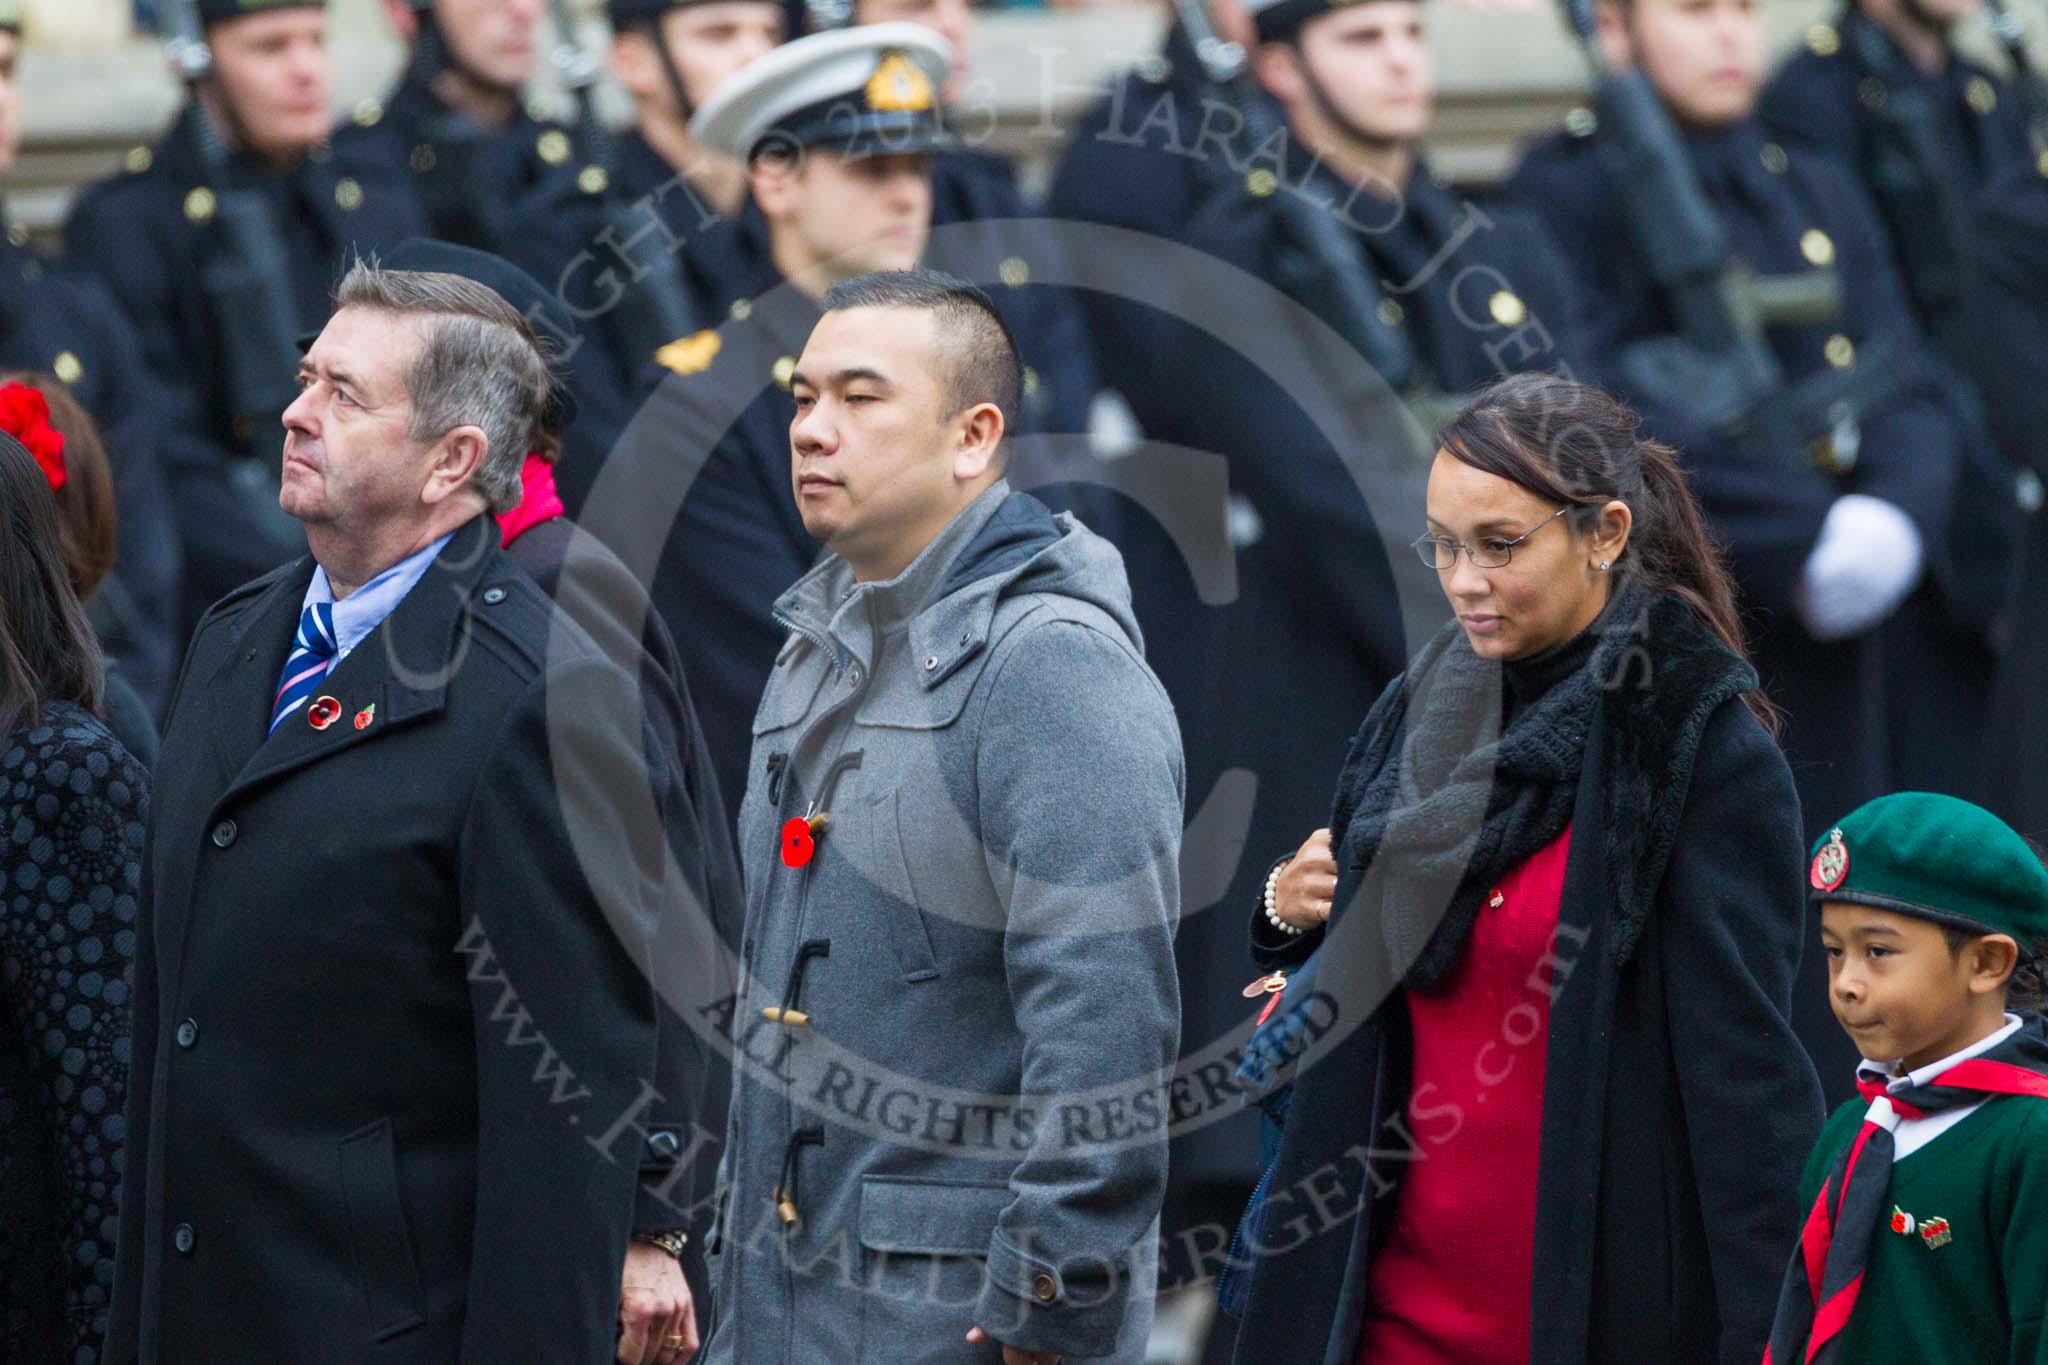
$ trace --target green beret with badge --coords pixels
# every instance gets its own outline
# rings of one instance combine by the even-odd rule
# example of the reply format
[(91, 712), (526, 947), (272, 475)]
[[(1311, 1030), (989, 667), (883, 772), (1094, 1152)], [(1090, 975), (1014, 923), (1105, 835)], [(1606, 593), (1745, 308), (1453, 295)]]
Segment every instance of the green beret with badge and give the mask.
[(954, 59), (950, 45), (928, 27), (906, 22), (891, 22), (820, 33), (790, 41), (742, 69), (722, 85), (691, 119), (691, 134), (701, 145), (748, 160), (767, 153), (823, 148), (855, 157), (928, 153), (952, 144), (944, 125), (938, 95)]
[(1816, 842), (1809, 870), (1810, 895), (1817, 902), (1848, 902), (1901, 913), (1970, 932), (2008, 934), (2023, 944), (2048, 937), (2048, 869), (2025, 839), (1995, 815), (1967, 801), (1940, 794), (1909, 792), (1879, 797), (1846, 816)]

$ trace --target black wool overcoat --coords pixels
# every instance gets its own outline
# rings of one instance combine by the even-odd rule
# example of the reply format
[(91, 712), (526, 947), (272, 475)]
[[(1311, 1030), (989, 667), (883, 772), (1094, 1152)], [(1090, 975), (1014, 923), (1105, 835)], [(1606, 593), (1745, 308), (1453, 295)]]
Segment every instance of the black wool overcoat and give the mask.
[(662, 831), (628, 795), (651, 775), (631, 685), (498, 549), (496, 524), (481, 515), (463, 526), (390, 616), (327, 675), (320, 692), (340, 703), (337, 722), (316, 731), (301, 710), (266, 738), (271, 702), (314, 564), (303, 558), (227, 596), (205, 615), (193, 639), (167, 726), (139, 927), (127, 1162), (109, 1360), (149, 1362), (602, 1362), (610, 1359), (641, 1144), (616, 1121), (633, 1107), (655, 1062), (655, 1009), (645, 967), (649, 887), (660, 864)]

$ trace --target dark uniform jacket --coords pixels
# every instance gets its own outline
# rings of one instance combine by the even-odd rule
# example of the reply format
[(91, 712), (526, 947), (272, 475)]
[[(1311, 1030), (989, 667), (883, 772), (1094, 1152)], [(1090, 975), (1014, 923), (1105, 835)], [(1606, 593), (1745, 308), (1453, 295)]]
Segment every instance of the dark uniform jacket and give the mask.
[[(1767, 336), (1789, 383), (1826, 367), (1847, 368), (1888, 347), (1905, 383), (1885, 408), (1864, 415), (1854, 463), (1824, 462), (1807, 450), (1748, 450), (1703, 425), (1695, 413), (1627, 391), (1642, 409), (1649, 432), (1678, 446), (1759, 628), (1758, 662), (1765, 689), (1792, 713), (1787, 743), (1811, 820), (1827, 820), (1882, 790), (1881, 695), (1859, 685), (1858, 675), (1875, 672), (1869, 638), (1822, 645), (1808, 636), (1794, 609), (1797, 586), (1829, 506), (1841, 493), (1860, 492), (1889, 501), (1913, 519), (1935, 564), (1949, 534), (1961, 428), (1932, 378), (1881, 230), (1858, 187), (1831, 161), (1770, 141), (1758, 123), (1747, 121), (1717, 132), (1688, 134), (1684, 145), (1737, 256), (1763, 274), (1795, 273), (1829, 260), (1842, 281), (1843, 315), (1827, 326), (1775, 326)], [(1672, 332), (1675, 324), (1600, 165), (1596, 132), (1549, 135), (1532, 145), (1506, 188), (1549, 222), (1592, 306), (1595, 371), (1620, 386), (1614, 363), (1623, 345)]]
[[(83, 192), (65, 228), (68, 258), (106, 284), (139, 339), (143, 363), (163, 399), (161, 457), (182, 539), (185, 570), (181, 628), (190, 624), (218, 597), (303, 550), (303, 533), (274, 506), (282, 427), (238, 431), (222, 330), (204, 278), (224, 249), (213, 212), (217, 202), (198, 155), (191, 124), (200, 115), (190, 106), (156, 146), (130, 152), (126, 171)], [(332, 288), (354, 255), (390, 246), (425, 230), (410, 195), (381, 164), (319, 147), (283, 176), (252, 158), (235, 157), (226, 172), (228, 187), (254, 189), (269, 203), (290, 268), (289, 304), (300, 330), (317, 330), (330, 314)], [(285, 356), (275, 383), (288, 403), (295, 357)]]
[[(1969, 425), (1956, 501), (1952, 572), (1973, 598), (1959, 611), (1932, 592), (1909, 604), (1892, 642), (1916, 661), (1892, 699), (1896, 785), (1982, 798), (1985, 715), (1997, 659), (1992, 646), (2015, 632), (2010, 612), (2027, 608), (2011, 591), (2018, 550), (2040, 499), (2039, 467), (2048, 462), (2048, 436), (2015, 392), (2048, 385), (2048, 280), (2025, 278), (2026, 239), (2048, 235), (2048, 192), (2016, 93), (2004, 79), (1957, 55), (1937, 73), (1923, 72), (1861, 9), (1851, 5), (1836, 24), (1810, 28), (1806, 45), (1770, 83), (1759, 114), (1775, 135), (1834, 158), (1863, 184), (1884, 221), (1909, 302), (1948, 374), (1947, 383)], [(2001, 226), (2014, 215), (2026, 224), (2019, 241)]]
[[(639, 133), (630, 130), (613, 140), (600, 189), (559, 177), (544, 181), (520, 206), (521, 230), (500, 251), (561, 298), (576, 326), (571, 336), (550, 338), (560, 358), (561, 377), (576, 399), (579, 414), (564, 438), (564, 451), (556, 472), (559, 489), (572, 512), (578, 509), (635, 409), (662, 373), (654, 357), (661, 346), (723, 320), (700, 316), (702, 285), (691, 278), (682, 245), (725, 222)], [(672, 335), (654, 336), (645, 330), (659, 315), (647, 298), (659, 286), (682, 317)], [(634, 279), (623, 251), (644, 251), (661, 257), (665, 277), (660, 286)]]
[(159, 452), (168, 435), (156, 389), (143, 367), (130, 325), (97, 283), (74, 272), (60, 272), (16, 240), (16, 231), (0, 247), (0, 368), (47, 372), (65, 383), (98, 425), (112, 471), (118, 513), (116, 564), (87, 607), (106, 651), (151, 715), (160, 714), (168, 698), (184, 639), (179, 625), (181, 552)]
[(724, 220), (690, 240), (680, 257), (701, 317), (723, 324), (669, 350), (602, 469), (565, 476), (565, 487), (584, 486), (579, 523), (610, 546), (641, 576), (679, 651), (728, 811), (735, 812), (744, 793), (751, 720), (785, 633), (772, 616), (774, 600), (813, 565), (821, 547), (804, 529), (791, 492), (788, 430), (794, 415), (789, 376), (818, 315), (814, 302), (783, 283), (767, 255), (765, 226), (750, 202), (740, 220)]
[[(1598, 160), (1598, 131), (1553, 134), (1533, 144), (1507, 186), (1510, 195), (1546, 217), (1592, 307), (1594, 373), (1642, 410), (1647, 432), (1678, 447), (1715, 537), (1724, 544), (1752, 630), (1755, 659), (1765, 692), (1787, 713), (1783, 740), (1810, 828), (1886, 790), (1890, 771), (1881, 629), (1827, 644), (1813, 639), (1795, 611), (1796, 588), (1830, 505), (1840, 495), (1857, 491), (1888, 501), (1913, 518), (1932, 566), (1939, 566), (1949, 533), (1960, 459), (1958, 415), (1937, 387), (1878, 224), (1861, 191), (1842, 169), (1824, 158), (1771, 141), (1753, 119), (1719, 131), (1684, 135), (1685, 148), (1736, 255), (1763, 274), (1791, 274), (1831, 260), (1841, 282), (1844, 312), (1829, 326), (1774, 326), (1767, 336), (1788, 383), (1822, 369), (1867, 363), (1891, 366), (1902, 386), (1880, 409), (1863, 414), (1854, 464), (1824, 463), (1808, 450), (1738, 445), (1687, 410), (1631, 390), (1615, 369), (1622, 346), (1673, 331), (1673, 319)], [(1824, 957), (1809, 953), (1795, 1001), (1795, 1021), (1827, 1084), (1839, 1087), (1853, 1070), (1853, 1052), (1827, 1006)]]
[(516, 206), (545, 189), (572, 183), (579, 169), (569, 131), (520, 107), (502, 130), (488, 130), (453, 108), (430, 88), (429, 77), (415, 62), (385, 101), (367, 100), (357, 106), (349, 122), (336, 130), (333, 140), (337, 152), (385, 166), (407, 181), (426, 218), (426, 235), (486, 251), (501, 252), (522, 228)]
[(496, 525), (482, 516), (461, 527), (417, 585), (321, 685), (340, 713), (324, 732), (298, 712), (265, 738), (273, 695), (313, 566), (305, 557), (224, 598), (196, 630), (167, 729), (138, 930), (129, 1142), (109, 1359), (153, 1362), (602, 1362), (611, 1358), (641, 1142), (617, 1122), (634, 1111), (655, 1059), (655, 1014), (645, 961), (648, 889), (660, 866), (661, 832), (645, 798), (667, 779), (649, 768), (631, 685), (497, 548)]
[[(1169, 240), (1181, 240), (1207, 184), (1201, 163), (1192, 152), (1204, 97), (1210, 93), (1184, 31), (1177, 22), (1169, 27), (1160, 52), (1144, 59), (1120, 79), (1105, 99), (1083, 115), (1059, 164), (1048, 197), (1048, 214), (1056, 220), (1110, 226)], [(1165, 380), (1171, 365), (1173, 320), (1123, 298), (1084, 288), (1072, 294), (1084, 318), (1097, 372), (1102, 381), (1142, 393)]]

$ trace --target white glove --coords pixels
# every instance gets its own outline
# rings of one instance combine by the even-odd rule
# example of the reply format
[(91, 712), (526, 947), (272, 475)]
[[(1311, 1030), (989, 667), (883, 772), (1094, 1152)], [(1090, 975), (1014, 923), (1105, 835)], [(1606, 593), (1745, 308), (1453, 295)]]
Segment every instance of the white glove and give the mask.
[(1867, 631), (1889, 616), (1918, 582), (1924, 566), (1923, 540), (1911, 519), (1894, 504), (1863, 494), (1844, 494), (1832, 504), (1802, 574), (1796, 597), (1797, 608), (1811, 635), (1821, 641), (1839, 640)]

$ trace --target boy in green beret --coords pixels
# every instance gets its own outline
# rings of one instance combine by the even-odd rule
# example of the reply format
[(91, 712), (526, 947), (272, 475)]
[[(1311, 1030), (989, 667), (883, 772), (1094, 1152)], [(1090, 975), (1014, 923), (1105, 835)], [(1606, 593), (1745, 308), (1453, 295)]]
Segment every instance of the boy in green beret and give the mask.
[(1832, 1115), (1807, 1165), (1800, 1198), (1810, 1210), (1781, 1292), (1765, 1365), (1856, 1361), (2048, 1362), (2042, 1315), (2048, 1308), (2048, 1103), (2048, 1025), (2038, 1011), (2042, 944), (2048, 940), (2048, 870), (2028, 842), (1989, 812), (1948, 796), (1906, 792), (1881, 798), (1847, 816), (1816, 845), (1810, 871), (1811, 896), (1819, 904), (1833, 1010), (1865, 1059), (1858, 1068), (1859, 1096)]

